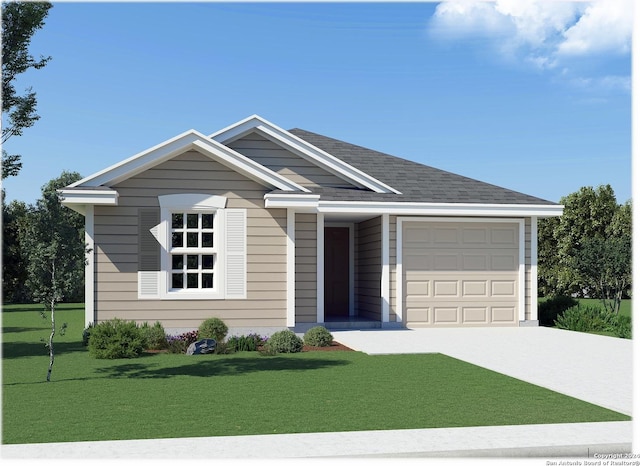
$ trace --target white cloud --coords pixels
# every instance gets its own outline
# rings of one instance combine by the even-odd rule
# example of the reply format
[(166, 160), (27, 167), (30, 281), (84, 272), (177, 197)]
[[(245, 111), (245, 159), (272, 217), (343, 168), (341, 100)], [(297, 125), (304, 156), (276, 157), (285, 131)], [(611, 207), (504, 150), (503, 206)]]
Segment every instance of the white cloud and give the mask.
[[(594, 57), (630, 54), (633, 23), (633, 0), (596, 0), (589, 2), (546, 0), (503, 0), (489, 1), (451, 0), (438, 4), (429, 24), (429, 32), (435, 37), (450, 40), (479, 37), (490, 40), (498, 54), (511, 60), (515, 59), (541, 70), (553, 69), (561, 65), (567, 67), (569, 63)], [(601, 79), (603, 84), (610, 88), (625, 86), (612, 85), (605, 79)]]
[(582, 55), (605, 52), (622, 53), (630, 53), (630, 48), (633, 23), (633, 0), (602, 0), (598, 2), (590, 4), (578, 22), (563, 33), (564, 40), (558, 46), (558, 53), (569, 55)]

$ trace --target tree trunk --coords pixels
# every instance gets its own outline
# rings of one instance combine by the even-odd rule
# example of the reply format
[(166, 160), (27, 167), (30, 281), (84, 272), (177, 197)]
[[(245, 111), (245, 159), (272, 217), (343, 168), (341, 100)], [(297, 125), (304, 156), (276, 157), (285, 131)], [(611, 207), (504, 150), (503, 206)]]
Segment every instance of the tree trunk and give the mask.
[(51, 333), (49, 339), (49, 354), (50, 358), (48, 370), (46, 379), (49, 383), (51, 376), (52, 370), (54, 363), (54, 347), (53, 340), (55, 333), (55, 314), (56, 292), (55, 265), (55, 261), (52, 261), (52, 267), (51, 271), (52, 275), (52, 285), (53, 291), (50, 300), (51, 324)]

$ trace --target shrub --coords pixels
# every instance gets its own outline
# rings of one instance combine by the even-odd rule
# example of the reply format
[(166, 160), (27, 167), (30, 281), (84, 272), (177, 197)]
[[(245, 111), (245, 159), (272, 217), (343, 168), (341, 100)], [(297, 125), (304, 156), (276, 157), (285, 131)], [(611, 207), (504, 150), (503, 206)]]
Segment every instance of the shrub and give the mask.
[(220, 319), (215, 317), (207, 319), (199, 326), (197, 334), (198, 335), (198, 339), (211, 338), (215, 339), (217, 343), (223, 342), (228, 332), (228, 328), (226, 324)]
[(230, 351), (256, 351), (264, 342), (264, 338), (257, 334), (247, 334), (249, 335), (232, 336), (228, 338), (227, 345)]
[(156, 321), (152, 327), (146, 321), (140, 326), (140, 330), (143, 337), (145, 348), (153, 350), (159, 350), (167, 348), (167, 339), (165, 331), (162, 325), (159, 321)]
[(89, 323), (87, 327), (83, 330), (82, 338), (82, 342), (83, 346), (88, 346), (90, 337), (91, 331), (94, 326), (94, 324), (93, 323)]
[(184, 354), (191, 343), (198, 341), (198, 331), (189, 331), (175, 336), (171, 335), (166, 337), (167, 347), (170, 353), (180, 354)]
[(134, 358), (139, 356), (144, 349), (144, 343), (142, 335), (135, 322), (116, 319), (102, 322), (94, 326), (91, 330), (89, 341), (89, 351), (92, 356), (99, 359), (107, 359)]
[(618, 337), (621, 338), (632, 339), (632, 330), (631, 317), (623, 315), (617, 315), (615, 323), (612, 329), (613, 333)]
[(582, 332), (594, 332), (613, 331), (617, 321), (616, 315), (601, 307), (597, 306), (582, 306), (578, 305), (568, 309), (556, 319), (556, 327), (558, 328)]
[(538, 313), (539, 325), (543, 326), (552, 327), (554, 326), (558, 316), (568, 309), (578, 305), (578, 301), (568, 296), (556, 296), (539, 303), (538, 308)]
[(283, 330), (274, 333), (267, 341), (265, 345), (267, 353), (296, 353), (301, 351), (303, 347), (303, 342), (301, 338), (296, 335), (292, 330)]
[(332, 335), (325, 327), (321, 326), (315, 326), (308, 330), (304, 335), (304, 343), (309, 346), (322, 347), (331, 346), (333, 339)]

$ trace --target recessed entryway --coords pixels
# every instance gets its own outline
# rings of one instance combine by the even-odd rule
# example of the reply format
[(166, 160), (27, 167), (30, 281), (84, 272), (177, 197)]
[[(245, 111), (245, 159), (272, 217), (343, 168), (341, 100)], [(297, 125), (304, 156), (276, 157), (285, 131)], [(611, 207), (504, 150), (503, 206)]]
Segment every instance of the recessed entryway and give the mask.
[(324, 297), (325, 319), (348, 319), (350, 306), (350, 229), (347, 227), (326, 227), (324, 233), (325, 237), (324, 258)]

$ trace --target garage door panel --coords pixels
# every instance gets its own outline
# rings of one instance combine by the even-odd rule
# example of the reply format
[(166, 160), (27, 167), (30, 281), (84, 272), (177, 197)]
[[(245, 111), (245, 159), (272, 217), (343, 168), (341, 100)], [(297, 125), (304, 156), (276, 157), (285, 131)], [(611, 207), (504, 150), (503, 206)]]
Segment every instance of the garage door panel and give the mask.
[(463, 297), (473, 298), (487, 297), (489, 288), (486, 280), (461, 280), (462, 284)]
[(433, 280), (434, 298), (438, 298), (443, 297), (447, 298), (454, 297), (458, 297), (459, 295), (458, 291), (459, 287), (459, 282), (456, 280)]
[(491, 308), (491, 323), (516, 323), (516, 308), (507, 306), (503, 307), (495, 306)]
[(489, 324), (489, 310), (487, 306), (463, 306), (462, 309), (462, 318), (463, 324)]
[(419, 280), (415, 281), (406, 281), (406, 293), (408, 297), (430, 297), (430, 280)]
[(459, 324), (459, 308), (455, 306), (448, 307), (442, 306), (433, 306), (433, 321), (435, 325), (442, 324), (450, 325), (453, 324)]
[(518, 224), (466, 223), (462, 222), (454, 223), (404, 222), (403, 233), (411, 231), (409, 245), (403, 238), (403, 286), (404, 306), (408, 326), (446, 326), (517, 325), (519, 253), (518, 240)]
[(494, 227), (491, 231), (491, 244), (495, 245), (506, 246), (512, 246), (517, 247), (518, 236), (517, 233), (517, 228), (515, 225), (510, 227)]
[(466, 254), (462, 253), (462, 270), (472, 270), (481, 271), (488, 270), (489, 259), (488, 254)]
[(501, 281), (503, 280), (492, 280), (491, 283), (491, 295), (495, 297), (516, 297), (516, 292), (517, 288), (515, 280)]

